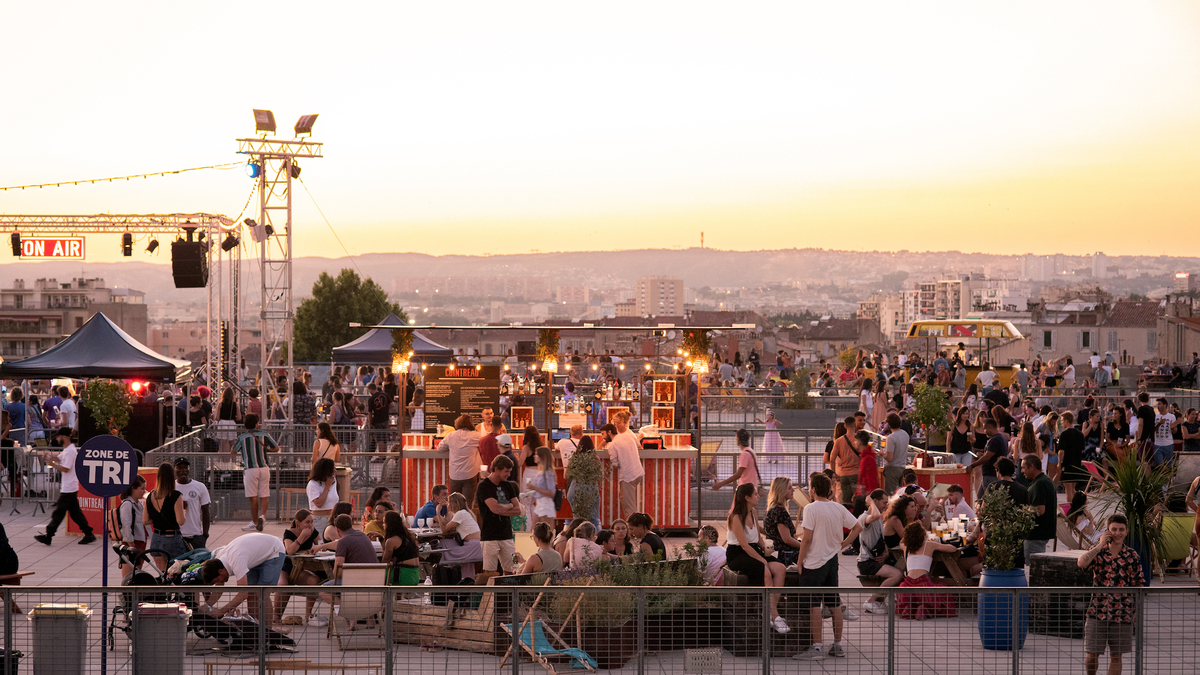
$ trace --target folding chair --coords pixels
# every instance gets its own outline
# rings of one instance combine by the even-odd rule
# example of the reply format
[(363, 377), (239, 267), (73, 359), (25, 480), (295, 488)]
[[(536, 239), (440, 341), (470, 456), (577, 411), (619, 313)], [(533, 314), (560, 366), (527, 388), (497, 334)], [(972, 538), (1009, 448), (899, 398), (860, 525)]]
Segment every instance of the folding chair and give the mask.
[[(522, 648), (540, 665), (550, 673), (558, 672), (548, 659), (555, 658), (568, 658), (571, 665), (571, 671), (578, 669), (585, 669), (590, 672), (596, 672), (597, 661), (581, 649), (569, 647), (560, 635), (541, 621), (534, 621), (524, 624), (518, 641)], [(561, 647), (554, 647), (546, 637), (547, 632)], [(512, 633), (511, 624), (503, 624), (504, 629), (511, 637)]]
[(1091, 489), (1094, 482), (1103, 487), (1103, 477), (1097, 465), (1093, 462), (1087, 461), (1083, 461), (1082, 464), (1089, 474), (1089, 480), (1083, 491), (1089, 494), (1092, 494)]
[[(331, 609), (330, 626), (332, 634), (337, 640), (339, 649), (343, 651), (354, 649), (384, 649), (385, 645), (384, 641), (391, 633), (390, 627), (383, 627), (381, 618), (384, 610), (384, 593), (374, 591), (339, 591), (340, 603), (335, 615)], [(384, 563), (346, 564), (341, 567), (341, 586), (369, 586), (380, 587), (385, 586), (389, 564)], [(358, 621), (376, 619), (376, 632), (372, 635), (367, 631), (354, 631)], [(375, 638), (365, 646), (352, 648), (345, 646), (361, 637)]]
[(1066, 550), (1079, 550), (1084, 548), (1081, 544), (1078, 530), (1072, 525), (1065, 515), (1061, 511), (1057, 514), (1056, 525), (1056, 537), (1054, 547), (1052, 550), (1057, 551), (1057, 547), (1059, 543), (1064, 544)]
[[(1190, 579), (1196, 572), (1197, 551), (1194, 533), (1195, 517), (1189, 514), (1172, 514), (1163, 514), (1161, 525), (1163, 540), (1162, 556), (1154, 555), (1154, 564), (1159, 567), (1160, 581), (1165, 581), (1165, 573), (1181, 574)], [(1159, 557), (1167, 561), (1181, 560), (1180, 566), (1169, 570), (1159, 563)]]

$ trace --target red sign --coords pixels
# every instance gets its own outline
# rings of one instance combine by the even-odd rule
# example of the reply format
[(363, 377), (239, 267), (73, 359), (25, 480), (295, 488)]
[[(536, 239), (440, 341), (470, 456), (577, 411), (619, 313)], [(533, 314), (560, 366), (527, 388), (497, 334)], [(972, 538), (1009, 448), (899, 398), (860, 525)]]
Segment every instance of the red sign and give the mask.
[(84, 237), (66, 237), (64, 238), (21, 238), (21, 258), (38, 259), (53, 259), (84, 260)]

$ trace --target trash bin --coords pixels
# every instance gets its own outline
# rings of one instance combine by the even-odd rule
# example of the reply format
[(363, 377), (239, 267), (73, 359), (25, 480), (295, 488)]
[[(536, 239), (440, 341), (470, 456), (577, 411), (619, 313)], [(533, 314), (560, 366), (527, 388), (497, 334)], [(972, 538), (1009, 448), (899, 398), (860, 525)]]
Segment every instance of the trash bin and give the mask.
[(86, 667), (88, 621), (92, 613), (85, 604), (76, 604), (42, 603), (29, 612), (33, 627), (33, 672), (38, 675), (54, 673), (83, 673)]
[[(14, 650), (7, 652), (0, 648), (0, 672), (4, 675), (17, 675), (19, 672), (19, 666), (20, 660), (25, 657), (22, 651)], [(8, 656), (7, 667), (5, 657)]]
[(192, 613), (183, 603), (139, 603), (137, 629), (132, 642), (136, 645), (134, 656), (137, 672), (159, 675), (181, 675), (184, 671), (184, 660), (187, 626)]
[[(338, 466), (336, 469), (336, 483), (339, 497), (344, 501), (352, 501), (351, 488), (351, 466)], [(358, 514), (352, 514), (353, 517)]]

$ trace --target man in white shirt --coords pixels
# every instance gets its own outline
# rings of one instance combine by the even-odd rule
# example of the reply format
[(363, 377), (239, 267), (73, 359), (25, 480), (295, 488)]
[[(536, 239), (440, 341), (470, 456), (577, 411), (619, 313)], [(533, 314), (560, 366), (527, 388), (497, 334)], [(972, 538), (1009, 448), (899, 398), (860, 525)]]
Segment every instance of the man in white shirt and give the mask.
[[(201, 576), (205, 584), (224, 585), (232, 578), (238, 586), (257, 585), (277, 585), (286, 557), (286, 551), (282, 538), (264, 533), (251, 533), (237, 537), (228, 544), (213, 551), (212, 558), (204, 563)], [(208, 613), (219, 618), (227, 615), (248, 599), (249, 614), (261, 623), (263, 619), (258, 601), (259, 593), (239, 592), (231, 601), (220, 607), (213, 604), (221, 597), (222, 593), (215, 593), (207, 600), (210, 605)], [(272, 604), (268, 597), (267, 606), (269, 612)]]
[(578, 448), (583, 435), (583, 425), (573, 425), (570, 429), (570, 437), (562, 439), (555, 445), (555, 450), (561, 457), (564, 470), (569, 467), (570, 457)]
[(1158, 398), (1156, 402), (1155, 427), (1153, 436), (1154, 440), (1154, 452), (1150, 462), (1152, 467), (1156, 467), (1173, 458), (1174, 453), (1172, 429), (1176, 420), (1176, 416), (1169, 411), (1169, 402), (1164, 398)]
[(64, 518), (68, 513), (84, 535), (78, 544), (89, 544), (96, 541), (93, 531), (80, 507), (77, 494), (80, 487), (75, 468), (77, 448), (71, 441), (72, 430), (64, 426), (55, 433), (55, 442), (64, 448), (56, 457), (48, 454), (44, 456), (46, 465), (62, 473), (60, 495), (56, 503), (49, 523), (44, 534), (36, 535), (34, 540), (49, 546)]
[[(863, 526), (845, 507), (832, 501), (832, 482), (823, 472), (810, 475), (809, 490), (812, 502), (803, 508), (801, 520), (803, 531), (798, 558), (802, 568), (798, 585), (836, 589), (838, 585), (838, 557), (861, 533)], [(799, 596), (801, 605), (809, 607), (812, 647), (793, 656), (802, 660), (823, 660), (826, 655), (822, 642), (822, 605), (827, 606), (832, 611), (834, 641), (827, 653), (831, 657), (845, 657), (846, 653), (841, 644), (844, 621), (843, 610), (839, 596), (835, 592)], [(851, 530), (847, 536), (842, 536), (845, 529)]]
[(608, 450), (610, 462), (617, 470), (620, 488), (620, 504), (622, 516), (626, 520), (635, 513), (640, 512), (637, 496), (637, 487), (643, 483), (645, 473), (640, 457), (639, 442), (637, 436), (628, 429), (630, 414), (626, 411), (620, 411), (613, 416), (613, 424), (603, 427), (606, 443), (604, 447)]
[(1103, 359), (1099, 356), (1098, 352), (1093, 351), (1092, 355), (1089, 359), (1091, 367), (1095, 370), (1099, 367), (1099, 365)]
[(956, 484), (952, 484), (948, 488), (947, 496), (943, 499), (943, 504), (945, 512), (945, 516), (947, 520), (962, 516), (972, 519), (976, 519), (976, 513), (964, 498), (964, 491), (962, 487)]
[(59, 388), (59, 394), (62, 398), (62, 402), (59, 406), (59, 424), (63, 427), (67, 427), (73, 429), (77, 428), (77, 406), (72, 397), (69, 389), (64, 385)]
[(184, 524), (179, 529), (185, 540), (192, 548), (206, 548), (210, 525), (210, 497), (207, 487), (201, 482), (190, 479), (190, 461), (185, 457), (178, 457), (174, 462), (174, 471), (176, 479), (176, 489), (182, 494), (186, 515)]

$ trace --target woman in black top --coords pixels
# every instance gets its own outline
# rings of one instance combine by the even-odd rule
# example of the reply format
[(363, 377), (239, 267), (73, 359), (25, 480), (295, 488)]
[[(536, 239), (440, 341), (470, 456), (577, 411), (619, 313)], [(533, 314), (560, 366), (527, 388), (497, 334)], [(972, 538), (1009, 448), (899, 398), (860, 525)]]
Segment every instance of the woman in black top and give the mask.
[(6, 532), (0, 523), (0, 574), (17, 574), (19, 567), (19, 562), (17, 554), (10, 544)]
[(969, 417), (969, 408), (965, 405), (957, 409), (950, 435), (949, 450), (954, 455), (957, 462), (969, 465), (969, 457), (965, 457), (970, 453), (972, 446), (972, 432)]
[(1107, 441), (1112, 441), (1123, 442), (1129, 439), (1130, 435), (1130, 426), (1126, 418), (1124, 408), (1118, 407), (1112, 411), (1111, 420), (1106, 426), (1105, 433), (1105, 437)]
[(899, 547), (903, 532), (906, 526), (917, 519), (920, 508), (915, 499), (908, 495), (902, 495), (894, 500), (889, 507), (884, 517), (883, 533), (885, 545), (891, 550)]
[(653, 523), (651, 516), (644, 513), (634, 513), (629, 519), (628, 523), (630, 534), (635, 538), (640, 539), (640, 551), (650, 559), (657, 560), (666, 560), (666, 550), (662, 539), (651, 531)]
[(388, 511), (385, 515), (385, 537), (381, 559), (392, 564), (392, 569), (390, 573), (389, 585), (417, 585), (419, 581), (419, 546), (416, 538), (404, 523), (404, 518), (397, 511)]
[(612, 528), (614, 543), (614, 552), (617, 556), (630, 555), (634, 552), (630, 536), (629, 524), (624, 519), (617, 519), (612, 522)]
[(768, 495), (768, 510), (764, 518), (763, 535), (773, 542), (776, 556), (785, 567), (797, 563), (800, 543), (796, 536), (796, 528), (786, 504), (793, 499), (793, 486), (790, 478), (783, 476), (776, 476), (772, 481)]
[(188, 549), (180, 529), (185, 521), (186, 514), (181, 492), (175, 489), (175, 477), (173, 465), (164, 462), (158, 469), (156, 488), (147, 497), (143, 517), (144, 524), (153, 526), (154, 533), (150, 542), (149, 548), (158, 552), (150, 554), (161, 570), (165, 571), (170, 560), (187, 552)]
[[(320, 585), (323, 576), (310, 570), (302, 569), (294, 565), (291, 556), (311, 552), (315, 544), (320, 543), (320, 537), (315, 524), (313, 514), (307, 509), (300, 509), (295, 514), (290, 526), (284, 532), (283, 539), (287, 556), (277, 585)], [(306, 605), (305, 622), (314, 625), (324, 625), (324, 619), (318, 617), (315, 623), (312, 613), (317, 596), (311, 593), (307, 598)], [(276, 594), (274, 617), (282, 617), (289, 598), (288, 594), (280, 592)]]

